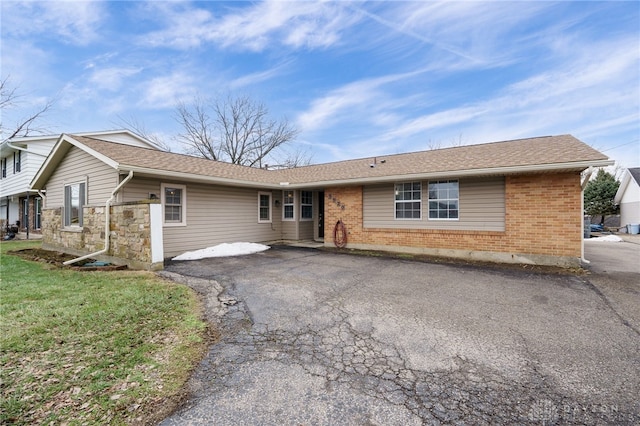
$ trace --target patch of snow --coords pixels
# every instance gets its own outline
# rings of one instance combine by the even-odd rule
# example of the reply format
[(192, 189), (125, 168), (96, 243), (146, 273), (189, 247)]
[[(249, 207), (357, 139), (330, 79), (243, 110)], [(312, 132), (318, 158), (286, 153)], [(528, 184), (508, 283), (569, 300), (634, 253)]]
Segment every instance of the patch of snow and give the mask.
[(195, 260), (213, 257), (224, 257), (244, 255), (265, 251), (271, 247), (265, 245), (254, 243), (239, 242), (237, 243), (224, 243), (203, 249), (184, 253), (172, 258), (172, 260)]
[(587, 239), (584, 241), (603, 242), (621, 242), (624, 240), (623, 239), (615, 235), (605, 235), (607, 236), (603, 236), (592, 238)]

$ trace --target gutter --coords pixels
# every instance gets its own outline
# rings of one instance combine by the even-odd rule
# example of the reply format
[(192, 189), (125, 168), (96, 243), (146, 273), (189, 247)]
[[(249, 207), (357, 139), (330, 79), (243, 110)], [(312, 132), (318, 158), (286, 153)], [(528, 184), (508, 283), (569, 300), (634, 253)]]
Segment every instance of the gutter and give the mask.
[(110, 246), (110, 207), (114, 200), (116, 195), (124, 185), (130, 181), (133, 177), (133, 171), (130, 171), (126, 178), (116, 186), (116, 188), (112, 191), (111, 196), (105, 203), (105, 238), (104, 247), (102, 250), (89, 254), (64, 262), (63, 265), (69, 265), (88, 258), (94, 257), (101, 254), (105, 253), (109, 250)]
[(582, 227), (583, 227), (582, 233), (581, 244), (581, 256), (580, 261), (586, 264), (590, 264), (590, 261), (585, 258), (584, 244), (584, 191), (589, 182), (590, 178), (594, 171), (594, 167), (590, 166), (587, 170), (585, 174), (584, 178), (581, 183), (581, 208), (580, 210)]
[(9, 140), (4, 143), (7, 147), (17, 150), (27, 152), (27, 153), (37, 155), (43, 157), (48, 157), (48, 155), (32, 151), (27, 148), (20, 147), (12, 144)]

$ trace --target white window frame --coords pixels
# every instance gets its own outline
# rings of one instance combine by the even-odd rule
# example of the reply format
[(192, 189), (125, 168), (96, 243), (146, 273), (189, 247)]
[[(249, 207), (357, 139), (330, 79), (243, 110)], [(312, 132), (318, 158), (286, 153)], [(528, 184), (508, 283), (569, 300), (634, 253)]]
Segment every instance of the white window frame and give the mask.
[[(259, 191), (258, 194), (258, 207), (257, 211), (258, 215), (258, 223), (272, 223), (272, 212), (273, 210), (271, 205), (272, 201), (272, 193), (270, 192)], [(263, 196), (267, 196), (268, 198), (268, 219), (262, 219), (261, 216), (261, 207), (262, 209), (261, 201), (261, 197)]]
[(14, 174), (20, 173), (22, 169), (22, 157), (21, 150), (17, 150), (19, 151), (14, 152), (13, 163), (14, 170), (13, 171)]
[[(300, 191), (300, 220), (303, 221), (312, 221), (313, 219), (313, 191)], [(303, 217), (304, 207), (311, 207), (311, 216), (307, 218)], [(304, 203), (304, 198), (302, 194), (306, 192), (310, 194), (310, 203)]]
[[(79, 228), (83, 227), (83, 211), (84, 207), (87, 203), (88, 197), (87, 198), (88, 190), (87, 180), (65, 183), (63, 189), (63, 228)], [(71, 223), (70, 210), (71, 212), (71, 206), (67, 204), (67, 192), (66, 188), (69, 187), (76, 186), (77, 184), (79, 187), (79, 196), (78, 223), (76, 224)], [(82, 185), (84, 185), (84, 191), (82, 191)]]
[[(394, 219), (402, 221), (408, 220), (417, 221), (422, 220), (422, 215), (423, 207), (422, 200), (423, 196), (422, 192), (423, 186), (421, 181), (409, 181), (407, 182), (396, 182), (394, 185)], [(415, 183), (420, 185), (419, 195), (420, 193), (420, 199), (402, 200), (397, 200), (398, 192), (398, 185), (411, 184), (412, 188)], [(410, 218), (398, 217), (397, 212), (397, 208), (398, 204), (414, 203), (419, 202), (420, 208), (419, 217), (415, 218)], [(414, 192), (413, 188), (411, 191)], [(401, 190), (404, 192), (404, 189)]]
[[(187, 226), (187, 189), (186, 185), (166, 183), (161, 183), (161, 200), (162, 210), (163, 226), (168, 227)], [(181, 221), (166, 221), (166, 188), (173, 188), (181, 190)]]
[[(282, 203), (283, 207), (282, 214), (282, 221), (295, 221), (296, 213), (295, 203), (296, 201), (296, 190), (283, 190), (283, 199)], [(287, 205), (292, 207), (291, 211), (292, 213), (291, 217), (286, 217), (285, 213)], [(287, 203), (286, 198), (287, 200), (286, 193), (292, 192), (292, 199), (290, 203)]]
[(40, 197), (35, 197), (34, 202), (34, 221), (33, 228), (37, 230), (40, 230), (42, 225), (42, 207), (43, 199)]
[[(433, 221), (459, 221), (460, 215), (460, 184), (458, 179), (444, 179), (440, 180), (429, 181), (427, 184), (427, 197), (428, 201), (427, 208), (427, 214), (428, 220)], [(431, 202), (438, 202), (441, 201), (457, 201), (457, 217), (453, 218), (449, 217), (445, 218), (431, 218)], [(431, 191), (430, 187), (432, 184), (445, 183), (453, 183), (455, 182), (457, 186), (457, 197), (451, 197), (447, 196), (447, 198), (431, 198)], [(454, 210), (447, 208), (447, 212)]]

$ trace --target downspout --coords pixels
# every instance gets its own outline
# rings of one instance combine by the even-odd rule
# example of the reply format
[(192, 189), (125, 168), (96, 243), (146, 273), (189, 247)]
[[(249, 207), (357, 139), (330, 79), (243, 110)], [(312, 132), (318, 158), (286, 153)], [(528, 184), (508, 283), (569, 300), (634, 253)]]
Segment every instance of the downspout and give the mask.
[(133, 171), (130, 171), (126, 178), (116, 186), (116, 188), (112, 191), (111, 196), (105, 203), (105, 240), (103, 249), (94, 253), (89, 254), (67, 261), (62, 264), (69, 265), (85, 259), (89, 258), (105, 253), (109, 250), (110, 246), (110, 208), (111, 204), (115, 199), (116, 195), (125, 184), (133, 178)]
[(24, 215), (25, 213), (25, 219), (26, 235), (26, 239), (29, 240), (29, 228), (30, 224), (29, 217), (29, 208), (30, 194), (28, 190), (27, 193), (25, 210)]
[(584, 191), (594, 170), (594, 167), (589, 167), (586, 172), (585, 176), (581, 183), (581, 206), (580, 210), (581, 220), (583, 231), (582, 229), (581, 246), (581, 262), (586, 264), (590, 264), (589, 260), (585, 259), (584, 252)]

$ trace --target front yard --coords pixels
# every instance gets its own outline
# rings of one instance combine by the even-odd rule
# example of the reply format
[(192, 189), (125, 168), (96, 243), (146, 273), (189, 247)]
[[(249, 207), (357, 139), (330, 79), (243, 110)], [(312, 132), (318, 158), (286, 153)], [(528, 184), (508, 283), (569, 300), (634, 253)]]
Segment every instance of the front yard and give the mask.
[(153, 424), (169, 414), (180, 400), (184, 383), (206, 348), (207, 326), (202, 320), (202, 308), (194, 292), (187, 287), (163, 280), (151, 273), (130, 271), (80, 272), (22, 259), (8, 251), (39, 247), (39, 243), (18, 241), (0, 243), (0, 353), (1, 367), (0, 424)]

